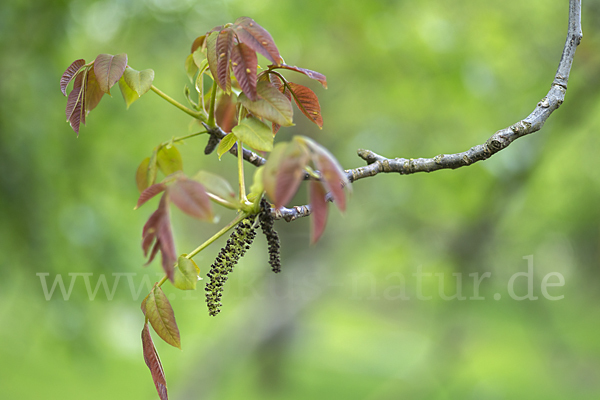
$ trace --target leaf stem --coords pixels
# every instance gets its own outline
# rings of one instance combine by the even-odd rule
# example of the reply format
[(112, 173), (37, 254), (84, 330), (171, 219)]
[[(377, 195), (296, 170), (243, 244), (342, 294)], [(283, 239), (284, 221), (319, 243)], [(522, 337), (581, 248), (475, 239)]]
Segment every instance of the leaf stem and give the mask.
[(228, 231), (235, 226), (242, 220), (248, 216), (246, 212), (240, 212), (229, 224), (224, 227), (214, 235), (187, 255), (186, 258), (190, 259), (192, 258), (211, 244)]
[(198, 112), (193, 110), (186, 107), (169, 96), (153, 85), (151, 85), (150, 89), (168, 102), (186, 113), (194, 118), (198, 119), (204, 122), (206, 121), (206, 116), (202, 112)]
[(207, 123), (210, 127), (214, 127), (215, 125), (215, 107), (216, 101), (217, 85), (216, 81), (213, 81), (213, 83), (211, 93), (211, 97), (210, 101), (208, 119)]
[(238, 171), (239, 187), (239, 198), (241, 204), (245, 204), (247, 200), (246, 197), (245, 181), (244, 176), (244, 166), (243, 151), (241, 151), (243, 143), (239, 138), (237, 144)]

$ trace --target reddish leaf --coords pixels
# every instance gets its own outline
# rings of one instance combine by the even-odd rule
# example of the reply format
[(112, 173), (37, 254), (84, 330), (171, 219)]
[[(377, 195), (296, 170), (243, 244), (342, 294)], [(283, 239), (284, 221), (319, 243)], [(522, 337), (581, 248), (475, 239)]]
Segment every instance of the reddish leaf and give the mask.
[(85, 59), (80, 59), (73, 62), (66, 70), (63, 74), (60, 80), (60, 87), (63, 95), (67, 96), (66, 90), (68, 85), (75, 75), (85, 64)]
[(276, 208), (284, 206), (291, 200), (297, 191), (300, 184), (303, 180), (305, 175), (304, 167), (308, 164), (309, 156), (305, 148), (297, 142), (293, 140), (289, 145), (283, 155), (279, 163), (277, 170), (275, 191), (273, 200)]
[(94, 70), (100, 89), (105, 93), (110, 94), (110, 88), (120, 79), (124, 72), (127, 64), (127, 55), (123, 53), (115, 56), (108, 54), (102, 54), (98, 55), (94, 62)]
[(240, 43), (233, 48), (232, 59), (233, 72), (242, 90), (250, 100), (254, 101), (257, 100), (257, 94), (256, 90), (257, 80), (257, 68), (258, 64), (256, 52), (243, 43)]
[(196, 181), (187, 178), (179, 180), (168, 189), (169, 196), (172, 202), (180, 209), (187, 214), (200, 219), (212, 221), (213, 217), (212, 209), (210, 199), (203, 185)]
[(217, 81), (221, 89), (225, 92), (229, 94), (231, 90), (230, 63), (234, 40), (235, 35), (232, 29), (226, 28), (218, 34), (216, 45), (217, 59)]
[[(144, 190), (143, 190), (139, 198), (135, 209), (139, 208), (149, 200), (158, 194), (164, 191), (167, 187), (165, 183), (159, 183), (152, 185)], [(149, 158), (145, 159), (149, 161)], [(139, 166), (141, 167), (143, 165), (143, 164)], [(144, 170), (144, 175), (146, 172)]]
[(336, 205), (341, 211), (345, 211), (346, 205), (346, 199), (344, 187), (350, 188), (350, 183), (343, 169), (329, 151), (312, 140), (305, 137), (299, 139), (303, 141), (312, 149), (312, 158), (316, 168), (320, 171), (322, 180), (327, 188), (331, 193)]
[(159, 357), (152, 340), (147, 322), (142, 331), (141, 338), (142, 336), (143, 353), (144, 359), (146, 364), (150, 370), (154, 384), (161, 400), (168, 400), (166, 381), (164, 371)]
[(88, 113), (92, 110), (98, 105), (104, 94), (100, 87), (95, 75), (93, 68), (90, 68), (87, 75), (86, 94), (86, 113)]
[(291, 66), (286, 64), (282, 64), (276, 67), (295, 71), (303, 74), (307, 76), (312, 79), (316, 80), (321, 83), (324, 88), (327, 88), (327, 81), (325, 75), (322, 74), (318, 72), (307, 69), (294, 66)]
[(197, 37), (192, 44), (191, 50), (191, 54), (192, 54), (199, 48), (203, 46), (206, 38), (206, 35), (202, 35), (202, 36)]
[(253, 50), (261, 54), (273, 63), (279, 66), (283, 61), (271, 35), (263, 28), (252, 19), (247, 17), (240, 17), (234, 22), (235, 31), (240, 42), (244, 43)]
[(86, 74), (85, 72), (77, 75), (75, 79), (73, 88), (68, 97), (66, 111), (67, 120), (74, 131), (78, 134), (81, 123), (85, 124), (85, 88), (84, 79)]
[(181, 348), (179, 330), (175, 319), (174, 312), (165, 294), (156, 283), (142, 303), (142, 310), (157, 334), (166, 342), (174, 347)]
[(142, 247), (145, 255), (147, 256), (151, 246), (155, 243), (146, 266), (152, 261), (159, 250), (161, 251), (162, 259), (162, 266), (168, 278), (173, 282), (174, 270), (174, 265), (177, 260), (172, 232), (171, 230), (167, 204), (167, 196), (165, 192), (161, 199), (158, 208), (150, 217), (144, 226), (142, 236)]
[(218, 68), (217, 37), (218, 39), (219, 33), (217, 32), (211, 32), (206, 38), (207, 58), (210, 71), (214, 80), (214, 81), (218, 82), (217, 74)]
[(237, 125), (236, 116), (236, 104), (233, 100), (231, 95), (224, 94), (219, 99), (215, 113), (217, 124), (223, 131), (227, 133), (231, 132), (232, 128)]
[(69, 95), (67, 100), (66, 113), (66, 118), (69, 122), (73, 114), (78, 103), (81, 101), (83, 85), (83, 73), (77, 75), (75, 79), (73, 87)]
[(311, 181), (310, 186), (311, 228), (311, 243), (313, 244), (317, 242), (322, 234), (325, 228), (327, 217), (327, 211), (326, 190), (322, 183), (317, 181)]
[(310, 89), (308, 87), (290, 82), (287, 82), (293, 94), (294, 99), (300, 111), (321, 128), (323, 125), (323, 120), (321, 114), (319, 101), (315, 93)]

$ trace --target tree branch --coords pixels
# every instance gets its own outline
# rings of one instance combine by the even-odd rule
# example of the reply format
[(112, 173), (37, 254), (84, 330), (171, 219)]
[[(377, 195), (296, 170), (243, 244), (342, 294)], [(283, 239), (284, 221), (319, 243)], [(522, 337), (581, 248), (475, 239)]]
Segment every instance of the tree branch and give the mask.
[[(351, 182), (364, 178), (374, 176), (380, 173), (397, 173), (404, 175), (420, 172), (431, 172), (443, 169), (454, 169), (471, 165), (476, 162), (488, 159), (493, 155), (506, 148), (517, 139), (540, 130), (550, 115), (563, 103), (567, 88), (567, 84), (576, 49), (582, 39), (581, 16), (581, 0), (569, 0), (569, 20), (567, 38), (554, 80), (548, 93), (537, 105), (533, 111), (524, 119), (495, 133), (484, 143), (473, 147), (466, 151), (453, 154), (441, 154), (432, 158), (419, 158), (415, 159), (397, 158), (390, 159), (377, 154), (370, 150), (358, 149), (358, 156), (367, 162), (367, 166), (346, 170), (348, 178)], [(309, 205), (290, 208), (272, 209), (272, 213), (275, 219), (284, 219), (289, 222), (301, 217), (309, 216), (311, 211)]]

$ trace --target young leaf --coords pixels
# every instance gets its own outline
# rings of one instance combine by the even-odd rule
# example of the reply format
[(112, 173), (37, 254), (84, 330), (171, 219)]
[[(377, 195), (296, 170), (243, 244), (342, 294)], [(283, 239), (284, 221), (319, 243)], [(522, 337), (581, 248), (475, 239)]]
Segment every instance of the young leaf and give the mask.
[(305, 174), (304, 168), (307, 164), (309, 160), (309, 155), (304, 146), (296, 141), (292, 141), (286, 150), (279, 164), (276, 177), (275, 195), (272, 200), (277, 208), (284, 206), (291, 200), (297, 191), (300, 184), (303, 181)]
[(257, 96), (256, 86), (257, 84), (257, 68), (258, 64), (257, 59), (256, 52), (243, 43), (240, 43), (234, 47), (232, 53), (232, 63), (234, 75), (236, 78), (242, 90), (251, 101), (257, 101)]
[(271, 35), (263, 28), (252, 19), (248, 17), (240, 17), (234, 22), (235, 31), (240, 42), (245, 44), (253, 50), (261, 54), (273, 63), (279, 66), (283, 61)]
[(186, 59), (185, 62), (184, 66), (186, 71), (186, 73), (190, 81), (190, 82), (194, 82), (194, 76), (195, 78), (197, 71), (198, 73), (198, 67), (195, 62), (194, 59), (194, 54), (189, 54)]
[(262, 166), (257, 168), (254, 174), (253, 178), (253, 182), (251, 186), (247, 198), (254, 203), (257, 199), (262, 197), (264, 190), (263, 177), (263, 173), (265, 168), (266, 167)]
[(181, 349), (180, 336), (173, 310), (165, 294), (156, 283), (142, 303), (142, 310), (156, 332), (164, 341), (173, 346)]
[(67, 96), (66, 90), (68, 85), (73, 78), (81, 69), (85, 64), (85, 59), (80, 59), (73, 62), (66, 70), (63, 74), (60, 80), (60, 87), (62, 92), (64, 96)]
[(141, 97), (125, 82), (124, 77), (119, 78), (119, 88), (124, 99), (126, 104), (127, 109), (129, 108), (131, 104)]
[(206, 38), (206, 44), (208, 65), (214, 81), (218, 82), (217, 74), (218, 68), (217, 37), (218, 39), (219, 33), (217, 32), (211, 32)]
[(141, 96), (150, 90), (154, 77), (154, 72), (152, 69), (148, 69), (140, 71), (135, 70), (127, 66), (123, 74), (123, 77), (128, 86), (134, 91), (141, 97)]
[(284, 63), (276, 67), (272, 67), (273, 69), (277, 68), (281, 68), (298, 72), (303, 74), (307, 76), (312, 79), (316, 80), (321, 83), (324, 88), (327, 88), (327, 83), (326, 76), (318, 72), (303, 68), (288, 65)]
[(101, 90), (105, 93), (110, 94), (110, 88), (120, 79), (124, 72), (127, 64), (127, 55), (123, 53), (115, 56), (108, 54), (102, 54), (98, 55), (94, 62), (94, 71)]
[(295, 101), (300, 111), (319, 127), (321, 130), (323, 125), (323, 120), (321, 114), (320, 105), (317, 96), (312, 90), (305, 86), (290, 82), (287, 82), (292, 92)]
[(199, 276), (200, 270), (194, 261), (182, 255), (178, 260), (177, 267), (175, 270), (175, 275), (174, 286), (182, 290), (195, 290), (198, 280), (200, 280)]
[(234, 42), (234, 33), (232, 29), (226, 28), (218, 34), (216, 45), (217, 57), (217, 81), (221, 89), (228, 94), (231, 92), (231, 87), (230, 66), (231, 54)]
[(141, 162), (136, 171), (136, 184), (139, 192), (141, 193), (145, 190), (151, 185), (148, 181), (148, 170), (150, 161), (150, 157), (147, 157)]
[(78, 74), (75, 78), (73, 88), (68, 97), (66, 111), (67, 120), (74, 131), (78, 134), (81, 123), (85, 124), (85, 98), (86, 90), (85, 92), (86, 72)]
[(87, 113), (94, 109), (99, 103), (103, 97), (104, 93), (100, 88), (99, 84), (96, 78), (93, 68), (89, 68), (87, 74), (86, 94), (85, 107)]
[(257, 84), (257, 93), (260, 98), (256, 101), (252, 101), (242, 93), (239, 97), (239, 100), (243, 106), (256, 115), (283, 126), (293, 126), (293, 110), (290, 100), (283, 94), (272, 84), (268, 82), (260, 81)]
[(311, 243), (313, 244), (317, 242), (322, 234), (325, 228), (327, 217), (327, 202), (325, 197), (327, 192), (321, 182), (311, 180), (309, 191), (310, 189), (311, 223)]
[(160, 400), (168, 400), (166, 381), (164, 371), (159, 357), (152, 340), (147, 322), (143, 328), (141, 336), (142, 338), (143, 354), (145, 362), (151, 373), (154, 384), (159, 395)]
[(236, 107), (235, 94), (231, 93), (230, 95), (224, 94), (219, 98), (215, 112), (216, 121), (223, 131), (227, 133), (231, 132), (232, 128), (237, 124), (236, 117)]
[(261, 178), (264, 189), (271, 200), (274, 200), (276, 196), (275, 193), (277, 182), (276, 183), (279, 165), (281, 162), (286, 151), (290, 144), (289, 142), (279, 142), (274, 147), (264, 167)]
[(270, 128), (259, 120), (253, 117), (249, 117), (242, 120), (238, 125), (233, 128), (232, 133), (234, 133), (236, 137), (249, 146), (259, 151), (273, 151), (273, 135)]
[(235, 192), (227, 180), (215, 174), (210, 173), (206, 171), (199, 171), (194, 177), (194, 179), (201, 183), (205, 188), (208, 193), (213, 195), (217, 197), (230, 203), (235, 204), (237, 198)]
[(222, 155), (229, 151), (233, 146), (236, 142), (237, 139), (236, 136), (232, 133), (227, 134), (220, 142), (217, 149), (217, 152), (219, 159), (223, 156)]
[[(153, 185), (152, 185), (147, 188), (143, 190), (139, 198), (135, 209), (137, 209), (147, 202), (149, 200), (158, 194), (166, 190), (167, 187), (165, 183), (158, 183)], [(143, 167), (144, 162), (141, 163), (140, 167)], [(148, 158), (143, 161), (150, 160)]]
[(312, 140), (306, 137), (297, 137), (297, 140), (302, 141), (308, 145), (312, 152), (312, 158), (316, 168), (320, 171), (322, 179), (327, 189), (331, 192), (335, 204), (341, 211), (345, 211), (346, 205), (346, 199), (344, 187), (351, 189), (349, 181), (344, 170), (329, 151)]
[(171, 201), (180, 209), (187, 214), (200, 219), (211, 221), (213, 220), (213, 214), (210, 199), (203, 186), (199, 182), (186, 178), (184, 179), (179, 179), (176, 183), (169, 187), (168, 191)]
[(152, 248), (147, 265), (152, 261), (159, 250), (162, 256), (162, 266), (168, 278), (173, 282), (173, 278), (174, 272), (173, 268), (177, 259), (175, 250), (175, 246), (171, 229), (168, 210), (167, 197), (166, 192), (161, 198), (158, 208), (150, 217), (144, 226), (142, 234), (142, 246), (145, 256), (148, 256), (151, 246)]
[[(292, 95), (285, 85), (283, 84), (282, 80), (283, 78), (275, 74), (266, 74), (270, 82), (281, 92), (286, 96), (291, 104)], [(273, 135), (276, 135), (282, 125), (272, 122), (272, 129)]]
[(202, 36), (197, 37), (192, 44), (191, 51), (191, 53), (195, 53), (197, 49), (201, 49), (205, 41), (206, 37), (206, 35), (202, 35)]
[(157, 156), (158, 168), (167, 176), (177, 171), (182, 171), (183, 169), (182, 159), (179, 150), (173, 145), (168, 146), (163, 146), (159, 151)]

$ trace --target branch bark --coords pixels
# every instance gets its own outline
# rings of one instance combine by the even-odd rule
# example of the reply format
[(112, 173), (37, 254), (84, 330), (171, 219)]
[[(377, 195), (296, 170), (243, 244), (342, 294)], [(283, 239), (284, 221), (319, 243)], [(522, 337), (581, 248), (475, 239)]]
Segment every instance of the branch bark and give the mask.
[[(364, 178), (374, 176), (380, 173), (397, 173), (404, 175), (420, 172), (431, 172), (443, 169), (455, 169), (473, 164), (486, 159), (506, 148), (517, 139), (540, 130), (549, 117), (564, 101), (569, 77), (576, 49), (582, 39), (581, 16), (581, 0), (569, 0), (569, 17), (567, 38), (554, 80), (548, 93), (527, 117), (506, 128), (500, 130), (495, 133), (484, 143), (473, 147), (463, 152), (452, 154), (441, 154), (432, 158), (420, 158), (416, 159), (396, 158), (391, 159), (377, 154), (370, 150), (358, 149), (358, 156), (367, 162), (367, 166), (346, 170), (348, 178), (351, 182)], [(290, 208), (272, 209), (272, 213), (275, 219), (283, 219), (289, 222), (301, 217), (310, 216), (311, 210), (309, 205)]]

